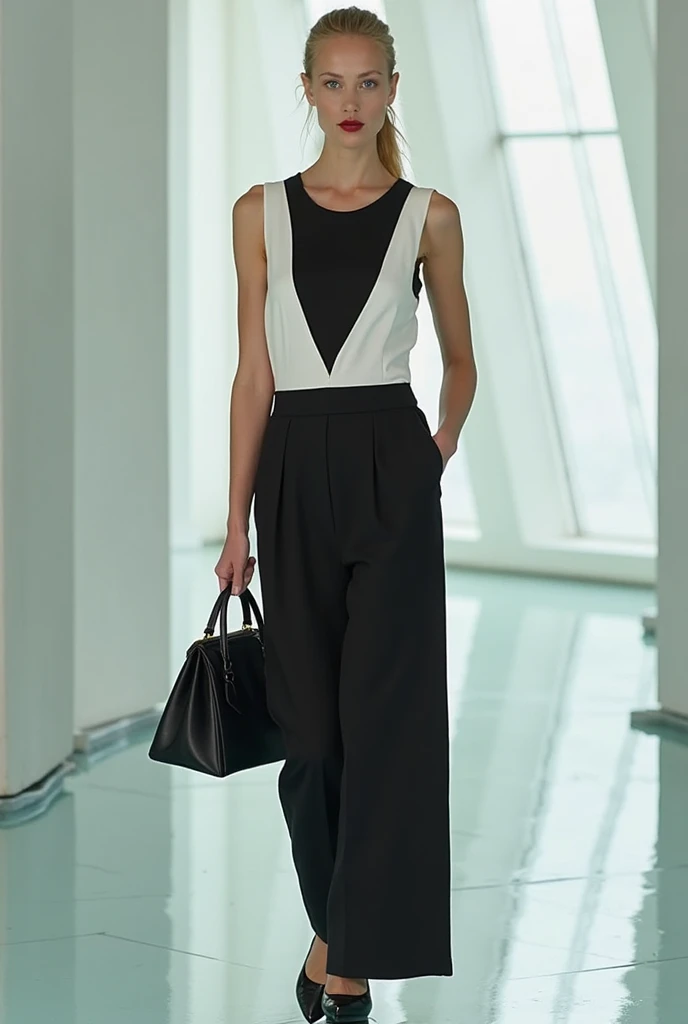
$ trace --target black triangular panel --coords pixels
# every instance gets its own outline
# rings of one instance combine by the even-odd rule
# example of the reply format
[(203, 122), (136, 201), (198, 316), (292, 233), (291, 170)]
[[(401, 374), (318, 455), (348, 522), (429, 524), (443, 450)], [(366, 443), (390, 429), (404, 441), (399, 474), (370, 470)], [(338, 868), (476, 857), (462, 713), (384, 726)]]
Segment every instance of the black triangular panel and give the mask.
[(320, 206), (306, 193), (299, 173), (284, 181), (292, 230), (292, 259), (294, 287), (312, 337), (329, 374), (341, 349), (372, 294), (404, 203), (413, 185), (401, 178), (380, 199), (356, 211), (332, 211)]

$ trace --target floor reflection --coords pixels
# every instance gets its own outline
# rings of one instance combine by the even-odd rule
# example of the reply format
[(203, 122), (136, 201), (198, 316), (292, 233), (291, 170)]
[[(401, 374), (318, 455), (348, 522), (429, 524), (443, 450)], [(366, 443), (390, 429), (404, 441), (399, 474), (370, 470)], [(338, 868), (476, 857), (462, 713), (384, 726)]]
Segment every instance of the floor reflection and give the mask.
[[(640, 618), (652, 595), (631, 589), (456, 573), (449, 575), (450, 701), (452, 744), (454, 977), (372, 982), (375, 1021), (386, 1024), (684, 1024), (688, 949), (688, 816), (685, 811), (688, 746), (629, 729), (629, 711), (653, 702), (656, 651), (643, 642)], [(311, 935), (300, 899), (276, 792), (277, 765), (220, 781), (151, 763), (145, 740), (69, 778), (64, 796), (41, 819), (0, 832), (0, 1019), (6, 1024), (198, 1024), (286, 1022), (300, 1020), (293, 989)], [(216, 591), (212, 574), (216, 551), (175, 558), (174, 666), (205, 622)]]

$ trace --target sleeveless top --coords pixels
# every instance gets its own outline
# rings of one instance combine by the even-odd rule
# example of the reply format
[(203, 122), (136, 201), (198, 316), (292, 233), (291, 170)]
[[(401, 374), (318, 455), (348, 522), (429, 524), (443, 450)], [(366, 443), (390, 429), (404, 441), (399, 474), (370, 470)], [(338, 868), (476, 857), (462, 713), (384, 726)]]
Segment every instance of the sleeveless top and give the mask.
[(309, 196), (298, 173), (284, 180), (264, 183), (264, 231), (267, 260), (267, 291), (265, 309), (265, 329), (276, 391), (311, 388), (410, 383), (409, 355), (418, 337), (416, 313), (421, 287), (417, 255), (432, 189), (415, 186), (401, 177), (376, 201), (355, 211), (332, 211), (321, 206)]

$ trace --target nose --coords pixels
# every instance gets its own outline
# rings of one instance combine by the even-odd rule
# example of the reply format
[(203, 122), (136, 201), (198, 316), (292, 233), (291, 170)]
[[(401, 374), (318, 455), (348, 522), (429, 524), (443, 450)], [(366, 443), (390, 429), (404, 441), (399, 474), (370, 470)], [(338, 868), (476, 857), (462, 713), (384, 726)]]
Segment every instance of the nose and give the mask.
[(357, 98), (355, 95), (349, 95), (344, 101), (343, 106), (344, 112), (348, 115), (352, 113), (356, 113), (361, 107)]

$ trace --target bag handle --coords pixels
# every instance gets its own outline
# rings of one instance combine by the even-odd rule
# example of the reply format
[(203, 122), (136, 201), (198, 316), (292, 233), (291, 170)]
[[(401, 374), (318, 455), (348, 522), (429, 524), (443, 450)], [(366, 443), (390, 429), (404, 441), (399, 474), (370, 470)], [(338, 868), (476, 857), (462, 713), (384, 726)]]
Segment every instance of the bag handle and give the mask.
[[(204, 637), (213, 636), (218, 616), (220, 614), (220, 639), (227, 632), (226, 625), (226, 615), (228, 602), (231, 595), (231, 583), (221, 591), (213, 606), (207, 625), (204, 631)], [(251, 609), (254, 613), (261, 641), (262, 643), (263, 637), (264, 624), (260, 608), (248, 587), (238, 595), (242, 605), (243, 619), (243, 628), (252, 628)], [(224, 630), (222, 627), (224, 611)]]
[[(233, 670), (228, 648), (227, 610), (232, 586), (231, 581), (228, 586), (220, 592), (211, 612), (204, 634), (204, 639), (214, 635), (215, 624), (219, 613), (220, 621), (219, 640), (225, 680), (225, 695), (227, 702), (239, 713), (243, 713), (231, 701), (229, 693), (230, 686), (236, 696), (236, 689)], [(252, 629), (251, 610), (255, 615), (261, 647), (264, 642), (264, 623), (260, 609), (254, 597), (247, 587), (238, 595), (242, 604), (243, 618), (243, 629)]]

